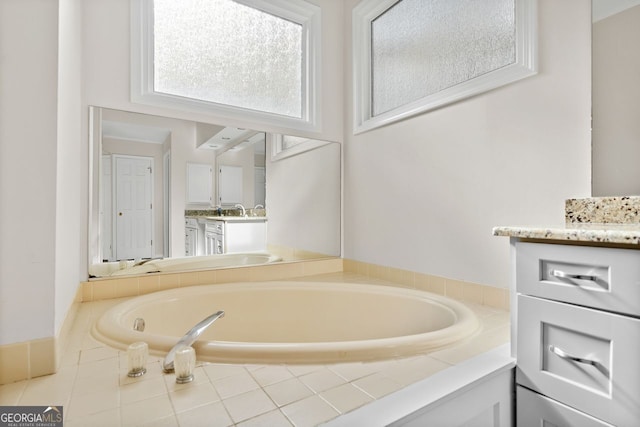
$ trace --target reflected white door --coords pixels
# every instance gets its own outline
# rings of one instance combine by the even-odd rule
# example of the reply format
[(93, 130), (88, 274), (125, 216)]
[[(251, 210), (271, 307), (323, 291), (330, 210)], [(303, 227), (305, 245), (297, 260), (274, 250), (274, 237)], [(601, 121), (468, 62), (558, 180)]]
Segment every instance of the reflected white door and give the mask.
[(141, 258), (151, 258), (153, 253), (152, 232), (153, 205), (152, 200), (152, 175), (153, 159), (148, 157), (126, 156), (114, 155), (115, 196), (115, 238), (116, 256), (117, 260)]

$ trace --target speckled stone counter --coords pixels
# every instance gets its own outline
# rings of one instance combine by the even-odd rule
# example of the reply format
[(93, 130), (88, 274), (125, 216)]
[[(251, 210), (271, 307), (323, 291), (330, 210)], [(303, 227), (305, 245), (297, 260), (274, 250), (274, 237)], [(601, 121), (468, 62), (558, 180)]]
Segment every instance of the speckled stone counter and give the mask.
[[(237, 217), (241, 216), (241, 210), (237, 208), (225, 208), (223, 209), (209, 209), (189, 210), (185, 210), (185, 217), (191, 218), (210, 217)], [(246, 210), (247, 216), (254, 217), (266, 217), (266, 210), (258, 208), (247, 208)]]
[(628, 224), (640, 225), (640, 196), (629, 196), (627, 197), (608, 197), (577, 199), (568, 199), (565, 203), (565, 219), (567, 224), (571, 223)]
[(525, 226), (502, 226), (493, 228), (493, 235), (513, 237), (525, 239), (537, 239), (594, 243), (640, 245), (640, 197), (635, 196), (631, 197), (617, 197), (574, 199), (567, 199), (565, 205), (565, 217), (566, 223), (564, 227)]
[(568, 224), (564, 227), (551, 228), (539, 226), (517, 226), (495, 227), (493, 230), (493, 235), (498, 236), (504, 236), (521, 238), (526, 239), (537, 239), (600, 243), (625, 244), (640, 245), (640, 224), (594, 224)]

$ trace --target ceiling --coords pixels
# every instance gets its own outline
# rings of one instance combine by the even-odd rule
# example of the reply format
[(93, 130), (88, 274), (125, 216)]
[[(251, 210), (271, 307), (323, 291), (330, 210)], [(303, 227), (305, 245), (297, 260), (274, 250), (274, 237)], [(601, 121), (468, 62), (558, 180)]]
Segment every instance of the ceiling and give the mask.
[[(219, 126), (212, 125), (208, 126), (198, 123), (199, 140), (197, 144), (197, 148), (213, 150), (218, 154), (229, 150), (236, 151), (244, 148), (257, 142), (264, 142), (265, 138), (265, 134), (254, 130), (231, 127), (226, 127), (221, 130)], [(166, 128), (112, 120), (102, 120), (102, 136), (108, 138), (137, 142), (148, 143), (163, 144), (171, 134), (171, 130)], [(256, 145), (257, 152), (264, 153), (264, 148), (259, 148), (262, 144)]]
[(139, 142), (163, 144), (170, 135), (171, 133), (170, 129), (166, 129), (158, 127), (107, 120), (102, 120), (102, 137)]

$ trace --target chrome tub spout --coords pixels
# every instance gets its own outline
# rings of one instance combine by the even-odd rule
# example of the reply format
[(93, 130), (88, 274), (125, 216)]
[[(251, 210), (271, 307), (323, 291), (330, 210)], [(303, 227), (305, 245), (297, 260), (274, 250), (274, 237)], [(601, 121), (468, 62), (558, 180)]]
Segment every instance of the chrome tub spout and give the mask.
[(209, 316), (198, 323), (183, 336), (178, 342), (169, 352), (166, 356), (163, 363), (163, 370), (166, 374), (174, 371), (174, 362), (176, 350), (182, 346), (191, 346), (204, 331), (214, 322), (219, 318), (224, 317), (224, 311), (221, 310)]

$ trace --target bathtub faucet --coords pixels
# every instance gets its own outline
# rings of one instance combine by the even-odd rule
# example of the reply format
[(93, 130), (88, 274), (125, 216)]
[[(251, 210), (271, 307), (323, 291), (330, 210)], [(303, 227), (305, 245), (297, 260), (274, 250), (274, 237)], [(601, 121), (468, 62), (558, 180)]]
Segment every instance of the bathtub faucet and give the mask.
[(163, 363), (163, 370), (166, 374), (174, 371), (174, 364), (175, 354), (178, 348), (182, 346), (191, 346), (204, 331), (214, 322), (219, 318), (224, 317), (224, 311), (218, 311), (199, 322), (182, 337), (178, 342), (169, 352), (166, 356)]
[(246, 211), (245, 207), (241, 204), (236, 204), (235, 207), (240, 209), (242, 214), (242, 217), (245, 217), (246, 215)]

